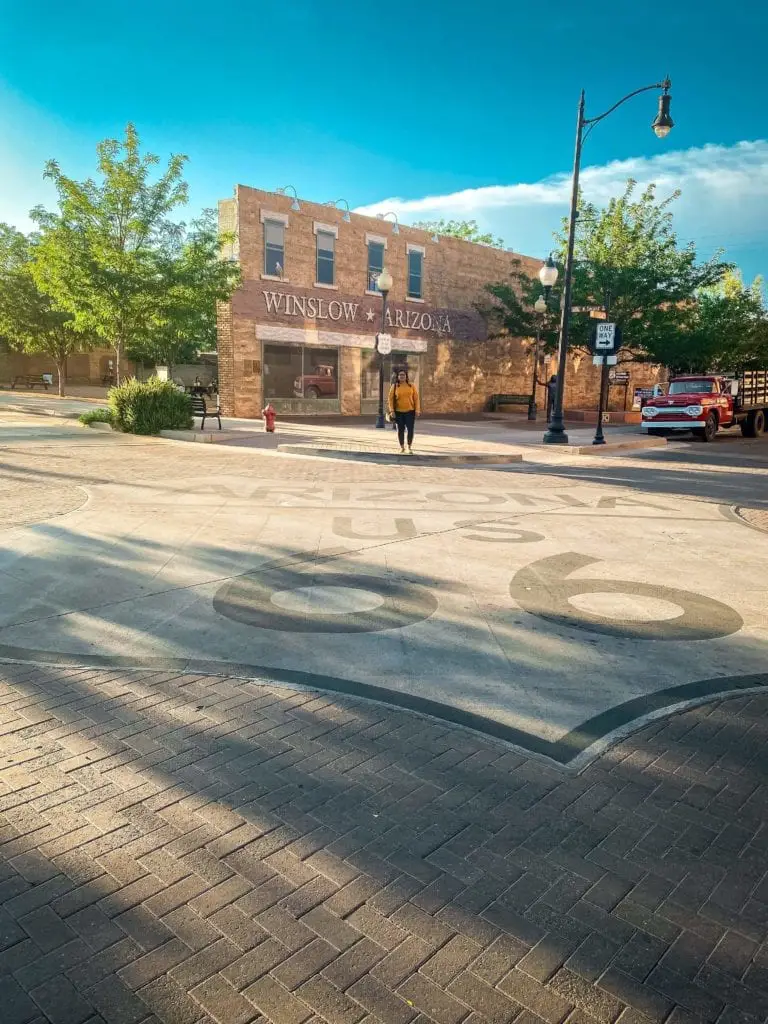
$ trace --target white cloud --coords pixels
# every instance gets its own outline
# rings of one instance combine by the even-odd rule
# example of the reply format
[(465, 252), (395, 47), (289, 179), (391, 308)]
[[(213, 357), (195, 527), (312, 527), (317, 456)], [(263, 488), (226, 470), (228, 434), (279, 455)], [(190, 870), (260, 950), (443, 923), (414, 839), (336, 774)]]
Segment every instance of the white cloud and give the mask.
[[(636, 178), (640, 185), (656, 181), (661, 197), (679, 187), (683, 196), (674, 204), (675, 226), (681, 241), (694, 240), (701, 254), (706, 256), (719, 246), (736, 250), (767, 248), (764, 227), (768, 222), (768, 140), (744, 141), (731, 147), (708, 145), (683, 151), (673, 151), (649, 158), (638, 157), (598, 166), (585, 166), (580, 179), (585, 198), (601, 205), (622, 191), (628, 177)], [(392, 209), (405, 224), (416, 220), (444, 218), (475, 219), (482, 229), (501, 236), (510, 248), (529, 255), (542, 255), (551, 248), (552, 232), (557, 230), (569, 204), (571, 180), (569, 172), (553, 175), (538, 182), (488, 186), (414, 199), (391, 198), (360, 208), (357, 212), (375, 215)]]

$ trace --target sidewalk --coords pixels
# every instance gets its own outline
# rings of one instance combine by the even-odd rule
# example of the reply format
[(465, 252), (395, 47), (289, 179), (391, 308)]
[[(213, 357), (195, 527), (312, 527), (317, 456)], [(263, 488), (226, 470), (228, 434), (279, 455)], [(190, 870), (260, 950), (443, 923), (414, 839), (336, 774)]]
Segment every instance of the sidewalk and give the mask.
[(50, 668), (9, 664), (0, 669), (2, 792), (0, 820), (0, 985), (3, 1024), (415, 1024), (694, 1024), (757, 1024), (768, 1016), (765, 976), (768, 891), (764, 834), (766, 755), (762, 734), (768, 697), (741, 698), (698, 708), (646, 728), (573, 777), (468, 733), (380, 706), (235, 678)]

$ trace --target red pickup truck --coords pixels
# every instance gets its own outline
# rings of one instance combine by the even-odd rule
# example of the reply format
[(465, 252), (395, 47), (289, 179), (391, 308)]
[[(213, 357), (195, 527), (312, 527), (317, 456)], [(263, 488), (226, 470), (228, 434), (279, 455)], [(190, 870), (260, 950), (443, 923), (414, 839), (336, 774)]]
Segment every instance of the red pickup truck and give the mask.
[(642, 430), (650, 435), (664, 435), (690, 430), (698, 439), (711, 442), (719, 431), (739, 424), (743, 437), (758, 437), (765, 431), (768, 412), (768, 370), (752, 370), (735, 377), (705, 374), (675, 377), (670, 381), (667, 394), (645, 400), (642, 410)]

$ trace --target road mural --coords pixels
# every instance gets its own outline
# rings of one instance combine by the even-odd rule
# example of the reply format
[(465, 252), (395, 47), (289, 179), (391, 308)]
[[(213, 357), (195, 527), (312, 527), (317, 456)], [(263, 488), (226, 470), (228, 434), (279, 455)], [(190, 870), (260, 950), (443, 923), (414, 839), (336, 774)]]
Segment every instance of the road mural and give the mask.
[[(88, 509), (13, 531), (14, 545), (0, 556), (0, 657), (67, 663), (239, 674), (384, 701), (504, 739), (563, 764), (580, 765), (614, 734), (681, 704), (768, 684), (764, 655), (768, 624), (761, 603), (751, 599), (762, 585), (755, 548), (768, 557), (768, 539), (725, 519), (716, 504), (585, 484), (541, 486), (536, 480), (504, 477), (498, 487), (438, 486), (383, 487), (351, 482), (297, 486), (234, 475), (180, 476), (141, 487), (109, 483), (90, 485)], [(724, 534), (751, 542), (730, 545), (728, 560), (717, 564)], [(101, 523), (111, 516), (120, 520), (107, 544)], [(739, 590), (722, 586), (729, 575), (742, 581)]]

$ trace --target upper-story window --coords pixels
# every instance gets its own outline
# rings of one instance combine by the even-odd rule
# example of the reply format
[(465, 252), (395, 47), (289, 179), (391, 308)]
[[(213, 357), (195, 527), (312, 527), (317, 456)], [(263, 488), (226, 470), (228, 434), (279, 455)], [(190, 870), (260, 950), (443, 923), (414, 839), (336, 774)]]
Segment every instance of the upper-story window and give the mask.
[(369, 239), (367, 244), (368, 250), (368, 290), (373, 291), (378, 291), (377, 279), (384, 267), (385, 242)]
[(336, 227), (325, 225), (315, 224), (314, 228), (316, 237), (316, 284), (328, 286), (335, 286), (335, 243), (338, 231)]
[(424, 249), (420, 247), (409, 245), (407, 253), (408, 266), (407, 297), (419, 299), (423, 298), (423, 271)]
[(264, 218), (264, 274), (271, 277), (284, 277), (285, 269), (285, 231), (286, 227), (285, 222)]

